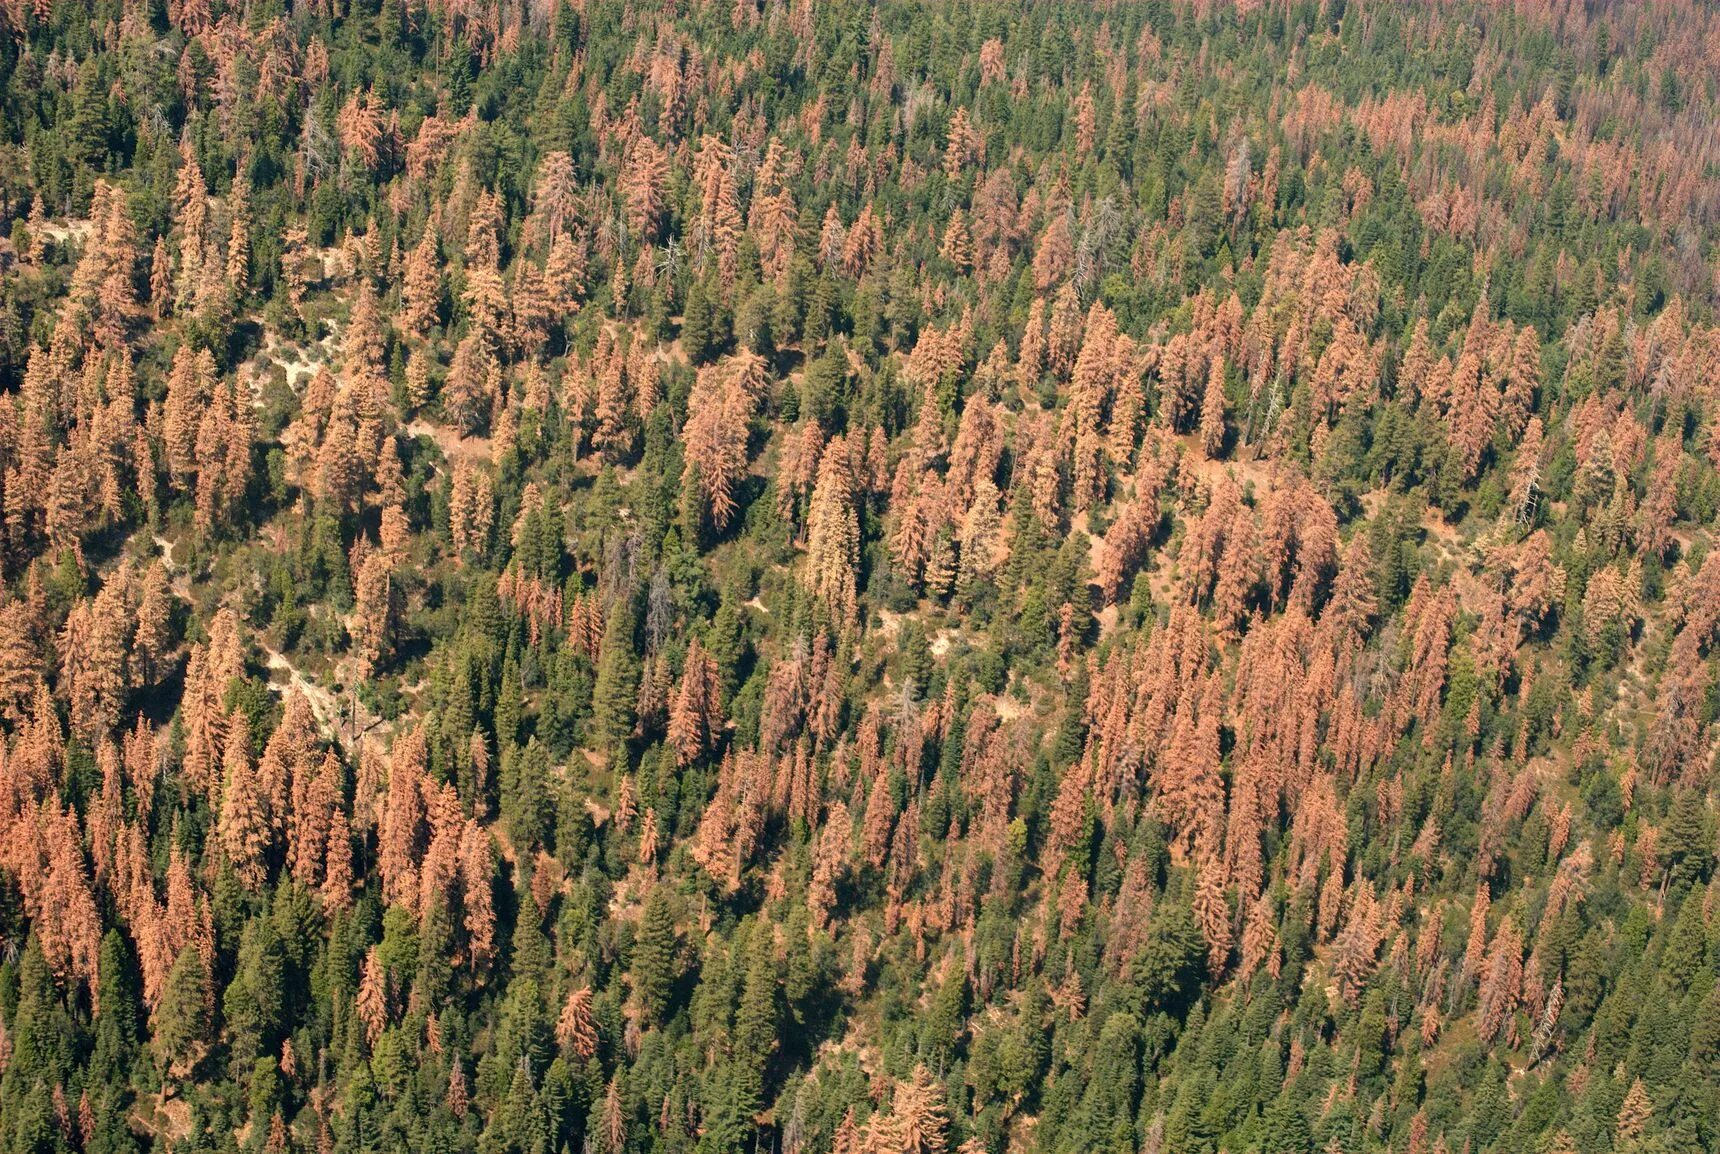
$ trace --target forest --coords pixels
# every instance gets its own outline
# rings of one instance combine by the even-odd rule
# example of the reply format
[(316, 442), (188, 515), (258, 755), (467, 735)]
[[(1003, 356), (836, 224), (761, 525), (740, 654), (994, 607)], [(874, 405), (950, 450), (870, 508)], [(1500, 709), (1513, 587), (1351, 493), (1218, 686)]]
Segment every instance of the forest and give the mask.
[(1720, 42), (1720, 6), (1683, 0), (0, 0), (0, 1154), (1720, 1154), (1720, 560)]

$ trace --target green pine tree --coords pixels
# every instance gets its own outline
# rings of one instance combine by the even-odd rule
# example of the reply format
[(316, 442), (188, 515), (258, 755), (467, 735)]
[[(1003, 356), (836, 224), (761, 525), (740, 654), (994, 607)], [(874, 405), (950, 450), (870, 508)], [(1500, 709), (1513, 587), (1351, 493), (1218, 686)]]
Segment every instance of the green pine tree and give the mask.
[(201, 955), (193, 944), (182, 949), (169, 974), (161, 1002), (151, 1019), (152, 1036), (151, 1042), (159, 1067), (172, 1075), (175, 1071), (188, 1072), (190, 1063), (194, 1061), (208, 1028), (208, 1017), (205, 1006), (208, 977)]
[(631, 972), (633, 989), (650, 1022), (662, 1022), (666, 1015), (676, 977), (677, 937), (669, 897), (662, 887), (657, 887), (648, 899), (631, 958)]
[(593, 692), (592, 711), (592, 745), (609, 756), (615, 766), (627, 765), (627, 746), (633, 731), (635, 706), (639, 688), (640, 665), (634, 649), (634, 618), (629, 606), (619, 604), (611, 610), (607, 619)]

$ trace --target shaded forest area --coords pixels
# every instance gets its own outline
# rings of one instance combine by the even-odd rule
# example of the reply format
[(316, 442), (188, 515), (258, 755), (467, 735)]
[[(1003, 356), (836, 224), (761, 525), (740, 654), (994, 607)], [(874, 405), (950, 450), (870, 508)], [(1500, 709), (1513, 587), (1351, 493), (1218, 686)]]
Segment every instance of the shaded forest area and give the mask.
[(1706, 3), (916, 0), (0, 0), (0, 1153), (935, 1154), (1716, 1154), (1720, 1149), (1720, 887), (1716, 877), (1720, 443), (1720, 10)]

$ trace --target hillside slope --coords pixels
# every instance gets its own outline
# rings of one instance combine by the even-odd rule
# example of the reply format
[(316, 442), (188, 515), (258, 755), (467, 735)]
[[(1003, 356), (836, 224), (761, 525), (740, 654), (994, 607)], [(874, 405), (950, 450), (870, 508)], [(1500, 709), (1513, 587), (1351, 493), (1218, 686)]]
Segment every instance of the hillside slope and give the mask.
[(880, 2), (43, 1), (0, 8), (0, 1152), (259, 1151), (1287, 1154), (1720, 1152), (1720, 908), (1715, 821), (1720, 465), (1720, 11), (1706, 4)]

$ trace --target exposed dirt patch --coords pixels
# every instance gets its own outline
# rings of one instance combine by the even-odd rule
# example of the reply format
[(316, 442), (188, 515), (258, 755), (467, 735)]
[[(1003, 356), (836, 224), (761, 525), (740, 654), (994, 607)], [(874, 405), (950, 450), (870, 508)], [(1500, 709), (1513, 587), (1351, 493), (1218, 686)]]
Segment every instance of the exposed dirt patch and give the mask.
[(481, 461), (491, 461), (493, 452), (492, 440), (486, 437), (461, 436), (457, 430), (444, 426), (432, 424), (420, 417), (406, 425), (403, 430), (412, 437), (427, 437), (435, 442), (445, 458), (451, 462), (462, 460)]
[(155, 534), (152, 539), (154, 546), (160, 551), (164, 566), (169, 574), (171, 591), (179, 598), (188, 602), (191, 598), (190, 579), (188, 574), (175, 564), (173, 557), (174, 543), (164, 537)]
[(143, 1098), (132, 1106), (127, 1118), (130, 1129), (136, 1134), (160, 1140), (162, 1145), (172, 1145), (189, 1136), (191, 1129), (191, 1111), (189, 1103), (181, 1098), (166, 1099), (164, 1090), (158, 1094)]
[(1005, 723), (1012, 722), (1026, 715), (1028, 708), (1026, 704), (1015, 697), (1006, 692), (992, 697), (990, 703), (999, 720)]
[(86, 219), (59, 222), (45, 221), (35, 229), (40, 235), (59, 245), (75, 242), (81, 244), (86, 241), (93, 231), (93, 221)]
[(333, 333), (307, 347), (283, 341), (277, 332), (265, 332), (262, 356), (270, 363), (281, 368), (286, 375), (288, 385), (296, 390), (301, 387), (300, 382), (309, 380), (320, 367), (331, 362), (338, 337)]
[(1186, 460), (1194, 473), (1206, 484), (1211, 485), (1229, 475), (1239, 487), (1246, 489), (1251, 486), (1257, 500), (1277, 487), (1275, 471), (1269, 463), (1259, 460), (1208, 458), (1198, 445), (1195, 434), (1185, 434), (1176, 438), (1182, 446)]
[(1425, 510), (1421, 524), (1431, 540), (1437, 541), (1448, 548), (1455, 549), (1463, 543), (1458, 527), (1446, 521), (1437, 510), (1430, 506)]
[[(289, 690), (297, 690), (305, 697), (318, 721), (325, 729), (337, 729), (342, 712), (339, 701), (332, 692), (303, 675), (291, 661), (279, 652), (266, 646), (262, 646), (266, 659), (266, 665), (273, 675), (279, 675), (286, 684), (272, 687), (283, 694)], [(272, 675), (271, 684), (276, 679)]]
[[(1087, 533), (1085, 529), (1072, 527), (1071, 534), (1080, 536), (1085, 538), (1087, 542), (1088, 566), (1089, 572), (1098, 573), (1101, 567), (1103, 544), (1103, 538)], [(1123, 510), (1119, 507), (1116, 511), (1120, 517)]]
[(392, 726), (365, 707), (355, 694), (343, 698), (303, 673), (283, 654), (266, 646), (262, 647), (270, 674), (270, 688), (284, 697), (292, 689), (304, 695), (321, 729), (349, 754), (354, 753), (362, 739), (374, 733), (386, 733)]

